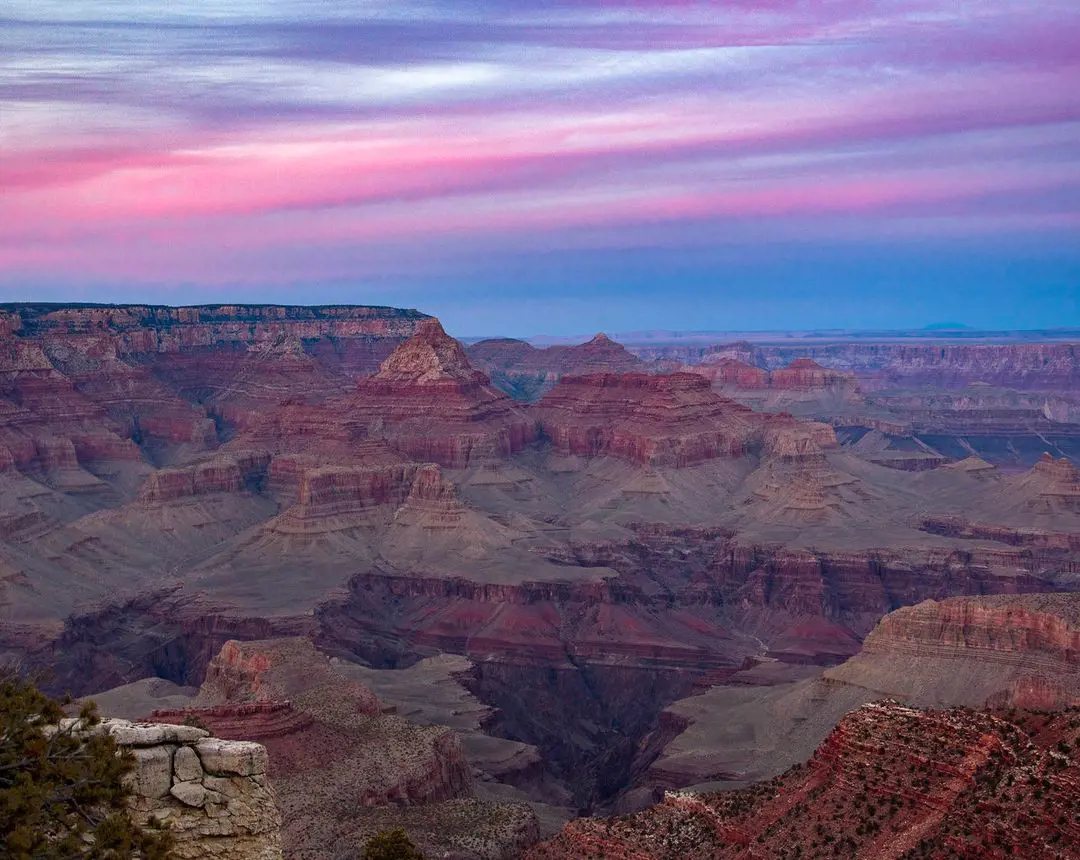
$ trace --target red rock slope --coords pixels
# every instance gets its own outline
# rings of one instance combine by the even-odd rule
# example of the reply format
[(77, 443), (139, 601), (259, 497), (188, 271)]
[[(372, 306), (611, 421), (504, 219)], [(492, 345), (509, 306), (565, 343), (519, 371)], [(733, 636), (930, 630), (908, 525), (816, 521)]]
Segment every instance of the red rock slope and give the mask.
[(567, 860), (587, 857), (626, 860), (684, 860), (688, 858), (783, 858), (840, 857), (873, 860), (927, 857), (1003, 858), (1080, 858), (1080, 717), (1074, 712), (1052, 715), (1013, 712), (1006, 717), (968, 710), (922, 711), (886, 702), (866, 705), (844, 717), (806, 765), (796, 766), (778, 778), (742, 790), (702, 795), (670, 793), (662, 803), (636, 815), (615, 819), (583, 819), (569, 824), (557, 838), (526, 853), (527, 860)]

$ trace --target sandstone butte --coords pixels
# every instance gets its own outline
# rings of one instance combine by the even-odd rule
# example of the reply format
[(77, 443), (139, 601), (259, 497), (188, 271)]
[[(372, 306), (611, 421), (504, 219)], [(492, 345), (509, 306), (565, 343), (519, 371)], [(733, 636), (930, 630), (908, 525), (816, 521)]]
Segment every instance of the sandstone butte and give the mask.
[(420, 322), (413, 337), (388, 356), (374, 376), (360, 380), (352, 397), (343, 405), (349, 412), (351, 420), (361, 424), (379, 424), (394, 448), (409, 458), (461, 468), (478, 459), (490, 459), (517, 453), (535, 438), (535, 426), (507, 395), (492, 388), (486, 375), (472, 368), (461, 345), (446, 334), (437, 320)]
[(712, 392), (709, 382), (695, 374), (680, 373), (659, 375), (606, 373), (566, 377), (538, 403), (537, 412), (545, 434), (558, 452), (586, 456), (609, 455), (648, 465), (681, 467), (716, 458), (737, 458), (763, 446), (772, 453), (795, 454), (800, 447), (835, 447), (835, 437), (830, 427), (784, 420), (784, 416), (764, 416)]
[[(1059, 453), (1065, 437), (1044, 435), (1052, 458), (1023, 455), (999, 467), (966, 451), (918, 472), (881, 466), (873, 432), (889, 437), (891, 412), (862, 437), (835, 422), (757, 411), (729, 399), (695, 374), (565, 372), (536, 405), (511, 399), (494, 388), (438, 323), (415, 312), (356, 308), (87, 309), (7, 307), (0, 345), (0, 644), (6, 652), (54, 669), (57, 685), (83, 695), (153, 677), (198, 687), (226, 642), (300, 637), (374, 670), (405, 670), (440, 652), (470, 659), (459, 681), (490, 708), (486, 729), (538, 749), (548, 780), (560, 784), (572, 808), (603, 811), (621, 802), (650, 772), (691, 775), (660, 755), (678, 727), (662, 715), (695, 692), (750, 682), (782, 692), (778, 679), (814, 675), (851, 657), (882, 617), (897, 607), (958, 595), (1075, 591), (1079, 562), (1075, 467)], [(274, 700), (286, 727), (296, 715)], [(589, 350), (613, 352), (602, 340)]]

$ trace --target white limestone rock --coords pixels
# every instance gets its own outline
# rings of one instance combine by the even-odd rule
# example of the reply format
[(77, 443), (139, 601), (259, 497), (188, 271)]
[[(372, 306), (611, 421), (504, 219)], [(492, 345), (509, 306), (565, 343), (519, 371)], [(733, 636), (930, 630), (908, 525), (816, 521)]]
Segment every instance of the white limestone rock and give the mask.
[(138, 747), (131, 750), (136, 762), (136, 768), (129, 777), (134, 793), (141, 798), (155, 799), (167, 796), (172, 786), (172, 751), (165, 745), (155, 747)]
[(170, 790), (170, 794), (186, 806), (197, 808), (201, 808), (207, 803), (207, 793), (205, 788), (199, 782), (177, 782)]
[(113, 737), (117, 745), (133, 747), (150, 747), (162, 744), (173, 743), (185, 744), (194, 743), (208, 736), (210, 732), (191, 726), (150, 723), (137, 723), (116, 719), (111, 719), (101, 722), (101, 728)]
[(173, 763), (173, 773), (174, 781), (178, 782), (201, 781), (203, 774), (203, 770), (199, 758), (194, 749), (188, 746), (183, 746), (175, 752)]
[(254, 742), (225, 740), (218, 738), (204, 738), (197, 743), (194, 748), (198, 755), (204, 771), (210, 774), (248, 776), (267, 773), (267, 753), (265, 747)]

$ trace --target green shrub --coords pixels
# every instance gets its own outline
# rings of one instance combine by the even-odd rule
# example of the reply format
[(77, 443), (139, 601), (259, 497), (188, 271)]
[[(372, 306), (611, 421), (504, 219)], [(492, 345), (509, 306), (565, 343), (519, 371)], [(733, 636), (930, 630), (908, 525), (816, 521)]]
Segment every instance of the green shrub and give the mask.
[(38, 690), (35, 685), (8, 668), (0, 671), (0, 836), (4, 857), (13, 860), (130, 860), (164, 860), (169, 856), (170, 840), (167, 833), (153, 827), (143, 828), (133, 820), (126, 803), (131, 791), (123, 778), (136, 767), (132, 754), (120, 751), (109, 735), (86, 736), (80, 731), (101, 722), (93, 703), (82, 706), (76, 723), (61, 729), (62, 707), (71, 702), (54, 700)]
[(404, 830), (400, 828), (382, 832), (371, 838), (366, 844), (362, 860), (424, 860), (423, 854), (415, 847)]

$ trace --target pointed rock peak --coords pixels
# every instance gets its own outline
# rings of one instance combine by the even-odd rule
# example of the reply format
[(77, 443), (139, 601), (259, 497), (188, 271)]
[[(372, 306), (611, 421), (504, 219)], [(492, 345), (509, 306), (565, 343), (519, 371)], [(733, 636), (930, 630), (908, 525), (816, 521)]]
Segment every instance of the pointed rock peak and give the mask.
[(971, 472), (997, 471), (997, 467), (990, 463), (976, 456), (972, 456), (950, 464), (944, 467), (958, 471)]
[(417, 382), (421, 383), (445, 380), (473, 381), (479, 375), (470, 364), (461, 344), (446, 333), (437, 319), (431, 318), (423, 321), (416, 326), (413, 336), (401, 344), (382, 364), (376, 378), (383, 380)]
[(596, 334), (593, 338), (586, 343), (585, 346), (598, 346), (600, 347), (615, 346), (619, 345), (604, 333), (601, 332)]
[(1056, 483), (1069, 484), (1075, 484), (1080, 483), (1080, 470), (1068, 459), (1064, 457), (1056, 460), (1049, 452), (1043, 454), (1039, 461), (1035, 465), (1032, 471), (1043, 476)]

